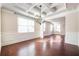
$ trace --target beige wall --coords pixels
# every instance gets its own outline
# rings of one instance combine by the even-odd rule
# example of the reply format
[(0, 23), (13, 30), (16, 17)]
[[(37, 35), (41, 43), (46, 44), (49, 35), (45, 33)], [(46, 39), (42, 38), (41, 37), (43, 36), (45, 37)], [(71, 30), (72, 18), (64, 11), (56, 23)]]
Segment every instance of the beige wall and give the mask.
[(50, 31), (50, 27), (51, 23), (45, 22), (46, 28), (45, 26), (45, 31), (43, 33), (44, 37), (45, 36), (53, 34), (53, 31)]
[(78, 17), (77, 13), (73, 13), (66, 15), (66, 31), (69, 32), (77, 32), (77, 21)]
[(79, 12), (78, 14), (78, 18), (77, 23), (78, 29), (77, 27), (78, 31), (77, 29), (78, 33), (78, 47), (79, 45)]
[(64, 19), (60, 22), (61, 30), (61, 34), (64, 35), (65, 35), (65, 19)]
[(74, 45), (78, 45), (78, 23), (79, 17), (78, 19), (79, 15), (78, 14), (79, 12), (73, 12), (71, 13), (66, 15), (65, 20), (66, 18), (65, 23), (66, 27), (65, 25), (66, 31), (65, 29), (66, 33), (65, 35), (66, 35), (65, 39), (65, 43), (74, 44)]
[(3, 9), (2, 12), (2, 32), (5, 33), (3, 32), (8, 33), (17, 33), (17, 15), (13, 14), (13, 13)]
[[(3, 9), (2, 12), (2, 46), (3, 46), (15, 43), (27, 40), (39, 37), (39, 28), (38, 23), (36, 27), (35, 25), (35, 32), (25, 33), (18, 33), (17, 30), (17, 15), (12, 12), (11, 12), (7, 10)], [(35, 22), (35, 24), (36, 24), (36, 23)]]
[[(36, 22), (35, 23), (35, 32), (41, 32), (40, 31), (40, 24)], [(39, 33), (39, 34), (40, 34), (41, 33)]]

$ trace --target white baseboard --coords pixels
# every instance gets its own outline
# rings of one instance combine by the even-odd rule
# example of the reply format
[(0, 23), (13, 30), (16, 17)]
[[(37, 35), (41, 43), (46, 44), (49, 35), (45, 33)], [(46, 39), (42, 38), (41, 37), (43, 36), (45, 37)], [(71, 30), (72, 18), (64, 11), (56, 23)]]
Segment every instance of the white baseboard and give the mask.
[(52, 32), (44, 32), (43, 35), (46, 36), (52, 35)]

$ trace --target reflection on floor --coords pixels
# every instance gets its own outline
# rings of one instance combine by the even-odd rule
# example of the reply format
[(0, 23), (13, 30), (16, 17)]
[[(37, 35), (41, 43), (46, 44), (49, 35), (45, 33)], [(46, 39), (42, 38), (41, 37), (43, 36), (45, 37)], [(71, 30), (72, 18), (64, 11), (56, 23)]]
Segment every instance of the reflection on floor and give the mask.
[(54, 35), (52, 36), (46, 37), (43, 39), (36, 39), (23, 42), (22, 42), (15, 44), (10, 45), (2, 47), (1, 55), (4, 56), (64, 56), (71, 55), (69, 56), (73, 55), (78, 56), (79, 54), (79, 48), (78, 47), (74, 45), (66, 44), (62, 41), (65, 41), (62, 39), (64, 38), (59, 35)]

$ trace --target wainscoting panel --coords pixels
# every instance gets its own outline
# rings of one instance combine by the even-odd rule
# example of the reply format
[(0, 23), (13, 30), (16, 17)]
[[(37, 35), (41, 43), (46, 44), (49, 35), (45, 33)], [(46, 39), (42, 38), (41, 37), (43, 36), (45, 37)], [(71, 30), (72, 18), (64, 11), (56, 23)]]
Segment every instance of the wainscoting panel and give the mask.
[(2, 36), (2, 46), (3, 46), (16, 43), (20, 42), (31, 39), (39, 37), (39, 33), (37, 32), (32, 32), (28, 33), (19, 33), (21, 34), (15, 33), (3, 33)]
[(74, 45), (78, 45), (78, 32), (67, 32), (65, 36), (65, 43), (73, 44)]

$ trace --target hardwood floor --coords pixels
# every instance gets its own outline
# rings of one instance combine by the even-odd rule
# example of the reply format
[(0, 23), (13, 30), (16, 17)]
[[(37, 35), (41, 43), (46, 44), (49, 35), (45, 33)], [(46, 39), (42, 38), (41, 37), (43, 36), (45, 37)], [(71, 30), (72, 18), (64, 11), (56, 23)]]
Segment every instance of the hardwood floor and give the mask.
[(1, 55), (4, 56), (79, 56), (79, 48), (77, 46), (69, 44), (64, 43), (63, 41), (65, 41), (62, 39), (64, 38), (59, 35), (54, 35), (52, 36), (46, 37), (43, 39), (36, 39), (22, 42), (10, 45), (2, 47)]

